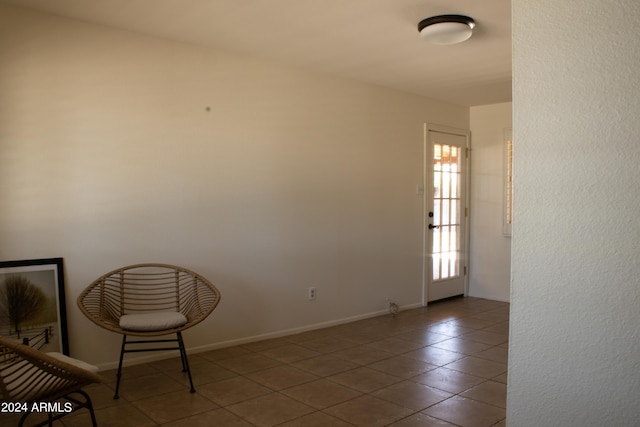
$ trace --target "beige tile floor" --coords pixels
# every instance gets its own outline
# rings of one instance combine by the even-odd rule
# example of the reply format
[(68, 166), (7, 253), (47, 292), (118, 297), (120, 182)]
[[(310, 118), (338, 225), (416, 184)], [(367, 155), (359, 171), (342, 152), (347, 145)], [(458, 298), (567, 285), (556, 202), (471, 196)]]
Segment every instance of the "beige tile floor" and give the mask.
[[(285, 337), (191, 355), (189, 359), (197, 393), (188, 393), (188, 382), (177, 358), (125, 368), (121, 388), (121, 399), (112, 400), (115, 371), (103, 372), (106, 383), (87, 387), (95, 406), (99, 427), (159, 426), (174, 427), (225, 426), (328, 426), (505, 426), (509, 304), (476, 298), (458, 298), (437, 303), (421, 308)], [(60, 425), (71, 427), (90, 425), (85, 411), (65, 417)]]

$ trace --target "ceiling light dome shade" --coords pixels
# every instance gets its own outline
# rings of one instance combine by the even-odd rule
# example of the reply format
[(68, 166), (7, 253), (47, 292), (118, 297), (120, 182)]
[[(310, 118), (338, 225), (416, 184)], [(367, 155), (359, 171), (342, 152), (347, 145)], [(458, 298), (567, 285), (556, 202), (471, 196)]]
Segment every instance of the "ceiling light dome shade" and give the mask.
[(418, 29), (422, 38), (434, 44), (443, 45), (447, 45), (459, 43), (464, 41), (471, 37), (475, 23), (473, 19), (469, 17), (461, 15), (439, 15), (422, 20), (418, 25)]

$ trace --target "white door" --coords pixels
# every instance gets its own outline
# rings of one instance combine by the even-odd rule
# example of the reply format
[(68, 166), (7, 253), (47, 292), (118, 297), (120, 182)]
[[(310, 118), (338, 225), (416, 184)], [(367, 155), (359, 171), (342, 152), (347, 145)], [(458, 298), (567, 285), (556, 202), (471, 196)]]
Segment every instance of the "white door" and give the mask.
[(467, 236), (466, 183), (466, 175), (468, 151), (468, 133), (462, 131), (458, 133), (429, 129), (427, 137), (425, 171), (426, 176), (425, 231), (426, 256), (425, 260), (426, 288), (426, 298), (428, 302), (459, 295), (465, 294), (466, 272), (465, 260)]

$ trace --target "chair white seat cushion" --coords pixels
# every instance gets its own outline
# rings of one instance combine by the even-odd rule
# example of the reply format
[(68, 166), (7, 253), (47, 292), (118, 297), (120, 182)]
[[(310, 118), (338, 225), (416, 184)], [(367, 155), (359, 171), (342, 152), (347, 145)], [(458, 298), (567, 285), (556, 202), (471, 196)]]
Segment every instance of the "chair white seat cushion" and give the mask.
[(184, 325), (187, 323), (187, 319), (182, 313), (171, 311), (158, 311), (154, 312), (150, 312), (129, 314), (121, 316), (119, 322), (120, 327), (125, 330), (150, 332), (176, 328)]
[(94, 373), (98, 373), (99, 368), (95, 366), (80, 360), (72, 358), (58, 352), (48, 352), (46, 354), (58, 360), (62, 361), (80, 368)]

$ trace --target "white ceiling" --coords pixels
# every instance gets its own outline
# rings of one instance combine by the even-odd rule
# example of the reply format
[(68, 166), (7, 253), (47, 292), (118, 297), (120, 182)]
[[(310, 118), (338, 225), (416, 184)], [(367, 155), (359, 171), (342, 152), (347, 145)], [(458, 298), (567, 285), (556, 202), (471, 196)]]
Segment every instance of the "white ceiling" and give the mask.
[[(169, 39), (241, 53), (317, 71), (368, 82), (457, 104), (469, 106), (511, 101), (511, 0), (181, 0), (3, 0), (2, 2)], [(472, 38), (460, 45), (442, 46), (432, 45), (420, 39), (416, 26), (419, 21), (430, 16), (452, 13), (472, 16), (477, 24)]]

